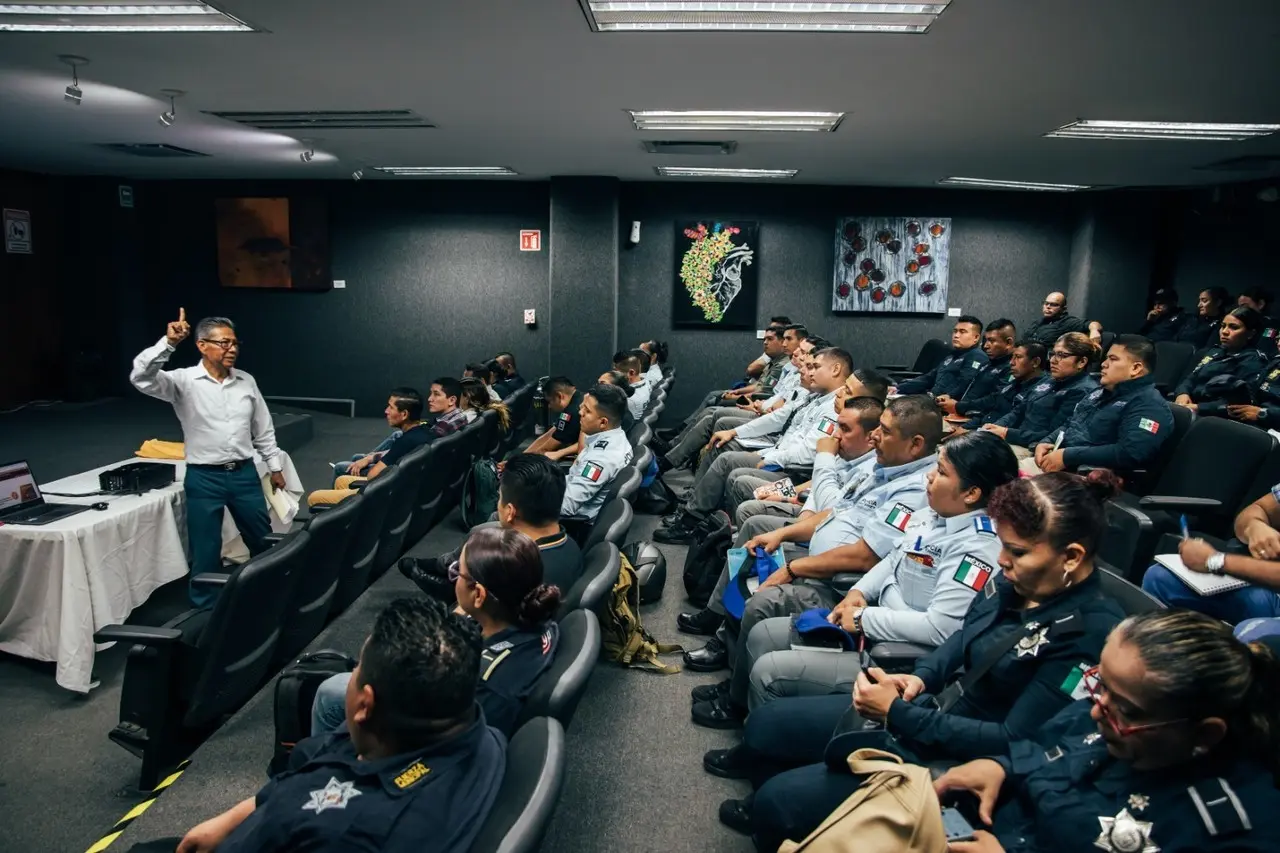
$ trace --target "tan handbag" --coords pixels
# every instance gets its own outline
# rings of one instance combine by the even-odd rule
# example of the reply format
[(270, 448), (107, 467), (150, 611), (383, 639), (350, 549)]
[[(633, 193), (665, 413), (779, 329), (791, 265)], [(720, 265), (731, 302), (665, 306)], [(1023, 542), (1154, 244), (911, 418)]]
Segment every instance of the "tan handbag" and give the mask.
[(848, 765), (853, 774), (864, 779), (862, 785), (801, 842), (784, 841), (777, 853), (945, 853), (946, 845), (940, 806), (929, 769), (920, 766), (904, 764), (901, 757), (875, 749), (859, 749), (849, 756)]

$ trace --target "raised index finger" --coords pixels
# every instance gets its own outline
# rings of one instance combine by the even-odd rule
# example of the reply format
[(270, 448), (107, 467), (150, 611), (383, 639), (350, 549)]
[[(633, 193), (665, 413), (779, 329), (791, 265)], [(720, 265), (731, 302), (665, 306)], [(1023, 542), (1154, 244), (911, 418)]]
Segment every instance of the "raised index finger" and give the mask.
[(178, 321), (182, 323), (186, 323), (185, 316), (185, 308), (180, 306), (180, 311)]

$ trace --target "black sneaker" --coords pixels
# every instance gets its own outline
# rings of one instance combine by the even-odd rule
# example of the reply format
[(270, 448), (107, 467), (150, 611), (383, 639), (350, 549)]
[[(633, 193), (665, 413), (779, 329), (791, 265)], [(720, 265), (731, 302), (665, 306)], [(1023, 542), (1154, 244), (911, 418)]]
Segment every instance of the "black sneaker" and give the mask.
[(686, 511), (680, 514), (680, 518), (674, 521), (670, 526), (657, 529), (653, 534), (654, 541), (665, 544), (678, 544), (689, 545), (693, 544), (694, 533), (701, 519)]

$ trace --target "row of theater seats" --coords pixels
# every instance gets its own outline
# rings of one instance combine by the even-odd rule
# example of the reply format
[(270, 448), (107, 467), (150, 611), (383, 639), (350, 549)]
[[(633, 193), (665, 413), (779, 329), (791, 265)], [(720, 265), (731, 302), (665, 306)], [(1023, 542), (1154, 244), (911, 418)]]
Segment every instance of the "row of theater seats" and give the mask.
[(597, 614), (610, 594), (620, 571), (620, 549), (628, 535), (634, 515), (632, 504), (654, 457), (649, 445), (653, 427), (664, 408), (666, 394), (675, 377), (671, 373), (659, 384), (642, 417), (627, 434), (634, 453), (633, 464), (621, 472), (610, 485), (608, 497), (593, 525), (582, 526), (583, 520), (564, 519), (566, 526), (584, 548), (584, 571), (576, 583), (564, 596), (558, 616), (561, 634), (554, 663), (525, 702), (520, 725), (508, 746), (506, 774), (492, 809), (470, 853), (531, 853), (538, 850), (556, 807), (563, 782), (566, 757), (565, 732), (586, 689), (602, 644)]
[(517, 447), (530, 431), (534, 388), (527, 385), (507, 399), (512, 427), (504, 436), (496, 412), (488, 411), (464, 429), (414, 451), (373, 481), (359, 494), (311, 517), (302, 529), (274, 538), (275, 545), (227, 574), (203, 573), (192, 582), (220, 588), (214, 606), (185, 612), (161, 626), (112, 625), (95, 632), (95, 641), (131, 643), (124, 679), (118, 723), (109, 738), (142, 759), (140, 787), (151, 788), (165, 770), (192, 752), (201, 742), (392, 566), (400, 556), (457, 506), (469, 467), (480, 457), (500, 458)]

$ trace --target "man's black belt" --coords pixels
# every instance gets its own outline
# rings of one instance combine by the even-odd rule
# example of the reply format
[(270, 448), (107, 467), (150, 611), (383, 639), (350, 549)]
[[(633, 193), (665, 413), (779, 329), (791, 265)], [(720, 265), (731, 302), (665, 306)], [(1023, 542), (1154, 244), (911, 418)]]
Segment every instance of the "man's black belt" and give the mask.
[(254, 460), (248, 459), (242, 459), (223, 463), (207, 464), (188, 463), (188, 467), (211, 470), (218, 470), (230, 472), (236, 471), (247, 465), (252, 465)]

